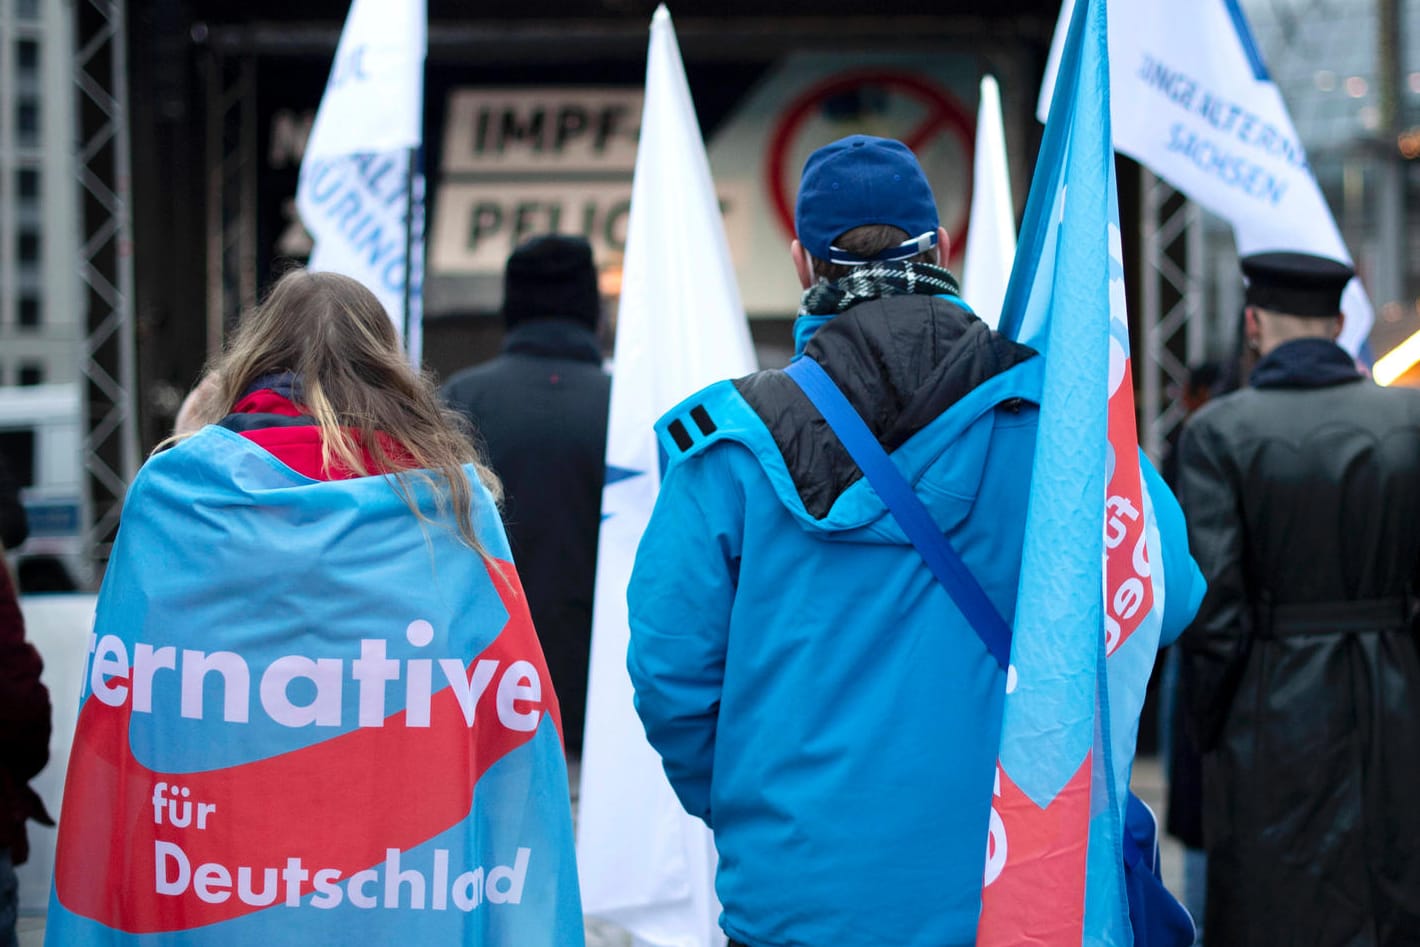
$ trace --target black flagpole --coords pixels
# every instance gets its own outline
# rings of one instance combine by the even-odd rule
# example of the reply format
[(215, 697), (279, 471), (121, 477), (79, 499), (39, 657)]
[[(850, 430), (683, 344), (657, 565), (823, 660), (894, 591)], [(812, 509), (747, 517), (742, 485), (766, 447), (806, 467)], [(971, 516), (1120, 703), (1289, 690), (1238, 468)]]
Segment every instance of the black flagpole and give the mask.
[(409, 149), (407, 160), (405, 240), (405, 276), (402, 320), (404, 344), (416, 371), (420, 367), (414, 356), (411, 346), (412, 308), (412, 284), (414, 265), (413, 256), (415, 216), (414, 198), (415, 190), (414, 186), (418, 160), (418, 146)]

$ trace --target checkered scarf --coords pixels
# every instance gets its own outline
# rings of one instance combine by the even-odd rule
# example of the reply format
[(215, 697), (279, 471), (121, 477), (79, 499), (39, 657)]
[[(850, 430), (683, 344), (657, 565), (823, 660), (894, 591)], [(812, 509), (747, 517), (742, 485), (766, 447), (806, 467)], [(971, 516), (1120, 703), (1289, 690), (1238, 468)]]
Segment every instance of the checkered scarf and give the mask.
[(857, 266), (848, 274), (833, 282), (822, 279), (803, 293), (800, 309), (800, 315), (835, 315), (860, 302), (892, 295), (961, 295), (957, 279), (949, 270), (933, 264), (907, 261), (882, 261)]

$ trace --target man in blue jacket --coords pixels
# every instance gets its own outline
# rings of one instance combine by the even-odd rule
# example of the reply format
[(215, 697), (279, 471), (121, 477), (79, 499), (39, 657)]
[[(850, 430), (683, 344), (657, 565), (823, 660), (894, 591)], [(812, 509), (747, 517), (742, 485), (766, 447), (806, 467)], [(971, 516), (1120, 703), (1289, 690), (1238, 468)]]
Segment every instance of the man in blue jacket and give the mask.
[[(631, 641), (628, 661), (639, 714), (684, 807), (712, 827), (720, 857), (716, 886), (731, 942), (756, 947), (941, 947), (975, 942), (1005, 681), (1001, 670), (815, 408), (785, 372), (772, 370), (712, 385), (674, 409), (657, 425), (668, 463), (658, 501), (639, 550), (629, 590)], [(1013, 619), (1042, 378), (1042, 357), (991, 330), (968, 310), (944, 261), (950, 248), (929, 186), (912, 152), (896, 141), (853, 135), (811, 155), (801, 180), (791, 258), (804, 290), (795, 332), (797, 356), (815, 359), (841, 388), (1007, 621)], [(1164, 541), (1168, 641), (1181, 631), (1202, 593), (1176, 503), (1151, 468), (1145, 472)]]

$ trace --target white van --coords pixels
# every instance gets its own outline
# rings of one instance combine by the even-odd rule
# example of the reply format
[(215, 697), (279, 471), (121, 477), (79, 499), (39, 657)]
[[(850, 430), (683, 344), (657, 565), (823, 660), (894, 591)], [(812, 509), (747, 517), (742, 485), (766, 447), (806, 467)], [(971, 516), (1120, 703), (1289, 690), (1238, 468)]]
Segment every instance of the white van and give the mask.
[(29, 522), (29, 539), (16, 550), (7, 550), (23, 581), (25, 573), (44, 574), (46, 591), (60, 591), (50, 584), (61, 584), (65, 575), (78, 589), (89, 586), (90, 568), (84, 549), (83, 442), (79, 382), (0, 388), (0, 453), (11, 476), (17, 479)]

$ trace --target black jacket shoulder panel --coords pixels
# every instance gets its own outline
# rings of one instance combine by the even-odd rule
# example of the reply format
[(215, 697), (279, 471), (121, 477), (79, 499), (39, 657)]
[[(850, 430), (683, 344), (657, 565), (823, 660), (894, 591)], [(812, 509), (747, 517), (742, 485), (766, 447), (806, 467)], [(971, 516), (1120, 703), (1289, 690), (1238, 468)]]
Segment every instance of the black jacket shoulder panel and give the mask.
[[(942, 297), (889, 296), (858, 304), (824, 325), (812, 338), (803, 353), (818, 362), (839, 387), (888, 453), (893, 451), (979, 385), (1038, 353), (993, 331), (966, 309)], [(798, 386), (782, 371), (768, 369), (735, 381), (735, 387), (772, 433), (808, 512), (818, 519), (826, 516), (837, 498), (861, 476), (861, 471)]]

